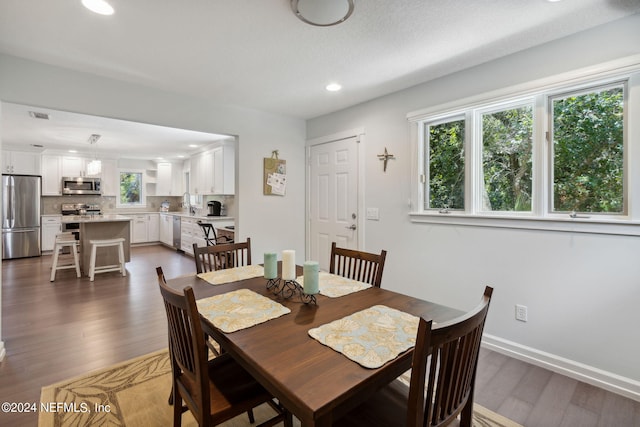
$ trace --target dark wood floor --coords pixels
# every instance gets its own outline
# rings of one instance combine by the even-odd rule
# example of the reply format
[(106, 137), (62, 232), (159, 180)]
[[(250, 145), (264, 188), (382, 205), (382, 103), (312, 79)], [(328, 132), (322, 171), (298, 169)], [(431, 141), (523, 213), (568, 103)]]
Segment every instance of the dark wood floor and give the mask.
[[(72, 270), (60, 271), (54, 283), (49, 282), (51, 256), (5, 261), (2, 265), (2, 337), (8, 355), (0, 365), (0, 402), (39, 402), (41, 387), (78, 375), (166, 347), (166, 320), (156, 281), (155, 266), (162, 266), (168, 278), (195, 271), (193, 258), (160, 246), (146, 246), (132, 249), (131, 261), (127, 266), (127, 278), (112, 272), (98, 275), (92, 284), (87, 278), (77, 279)], [(482, 405), (526, 426), (564, 426), (640, 426), (640, 403), (633, 401), (491, 351), (483, 350), (480, 359), (475, 400)], [(37, 426), (37, 413), (11, 414), (0, 412), (0, 426)]]

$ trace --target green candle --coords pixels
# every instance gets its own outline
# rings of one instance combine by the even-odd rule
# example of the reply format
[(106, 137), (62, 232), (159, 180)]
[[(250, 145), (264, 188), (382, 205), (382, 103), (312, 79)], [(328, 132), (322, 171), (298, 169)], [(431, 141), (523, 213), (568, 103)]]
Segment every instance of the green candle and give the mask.
[(305, 294), (312, 295), (319, 293), (319, 263), (316, 261), (305, 261), (303, 268), (303, 289)]
[(264, 278), (269, 279), (273, 279), (277, 278), (277, 253), (264, 253)]

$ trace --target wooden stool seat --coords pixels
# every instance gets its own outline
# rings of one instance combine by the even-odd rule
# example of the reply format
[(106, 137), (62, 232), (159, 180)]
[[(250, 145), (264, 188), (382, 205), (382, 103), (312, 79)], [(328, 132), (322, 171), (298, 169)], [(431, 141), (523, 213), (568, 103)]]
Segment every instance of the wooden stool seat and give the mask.
[[(95, 274), (100, 273), (116, 271), (121, 272), (122, 276), (126, 276), (125, 263), (124, 248), (123, 244), (125, 240), (124, 238), (114, 238), (116, 239), (90, 240), (89, 242), (91, 246), (90, 264), (89, 273), (90, 281), (94, 281)], [(96, 262), (97, 248), (104, 248), (107, 247), (118, 247), (118, 264), (114, 264), (101, 266), (96, 266)]]
[[(53, 257), (50, 280), (51, 282), (55, 281), (55, 278), (57, 270), (75, 268), (76, 272), (78, 278), (81, 277), (78, 253), (78, 242), (73, 234), (69, 232), (57, 234), (55, 239)], [(66, 247), (69, 247), (73, 257), (73, 263), (69, 259), (69, 263), (63, 264), (59, 264), (59, 255), (61, 250)]]

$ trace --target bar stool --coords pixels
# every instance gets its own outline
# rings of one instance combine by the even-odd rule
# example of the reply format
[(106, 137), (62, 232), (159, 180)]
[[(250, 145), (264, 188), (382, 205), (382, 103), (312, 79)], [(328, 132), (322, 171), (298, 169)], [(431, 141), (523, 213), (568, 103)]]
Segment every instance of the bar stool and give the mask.
[[(72, 232), (64, 232), (56, 235), (54, 246), (53, 260), (50, 279), (51, 282), (55, 281), (55, 278), (57, 270), (75, 268), (76, 272), (78, 278), (81, 277), (78, 253), (78, 242)], [(69, 262), (69, 263), (60, 265), (58, 264), (60, 251), (65, 247), (69, 247), (70, 251), (73, 255), (73, 263)]]
[[(126, 240), (123, 238), (117, 238), (116, 239), (90, 240), (89, 242), (91, 246), (90, 265), (89, 273), (90, 281), (94, 281), (95, 274), (99, 273), (115, 271), (121, 271), (122, 276), (126, 276), (124, 250), (123, 242)], [(104, 248), (107, 247), (118, 247), (118, 264), (107, 265), (103, 266), (96, 266), (96, 260), (97, 248)]]

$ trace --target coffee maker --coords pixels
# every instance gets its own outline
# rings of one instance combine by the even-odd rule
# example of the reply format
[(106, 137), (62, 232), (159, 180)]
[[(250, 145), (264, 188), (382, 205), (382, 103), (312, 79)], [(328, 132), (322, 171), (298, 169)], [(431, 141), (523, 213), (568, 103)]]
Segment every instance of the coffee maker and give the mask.
[(208, 212), (207, 216), (220, 216), (221, 214), (221, 202), (217, 201), (210, 201), (207, 203), (208, 207)]

